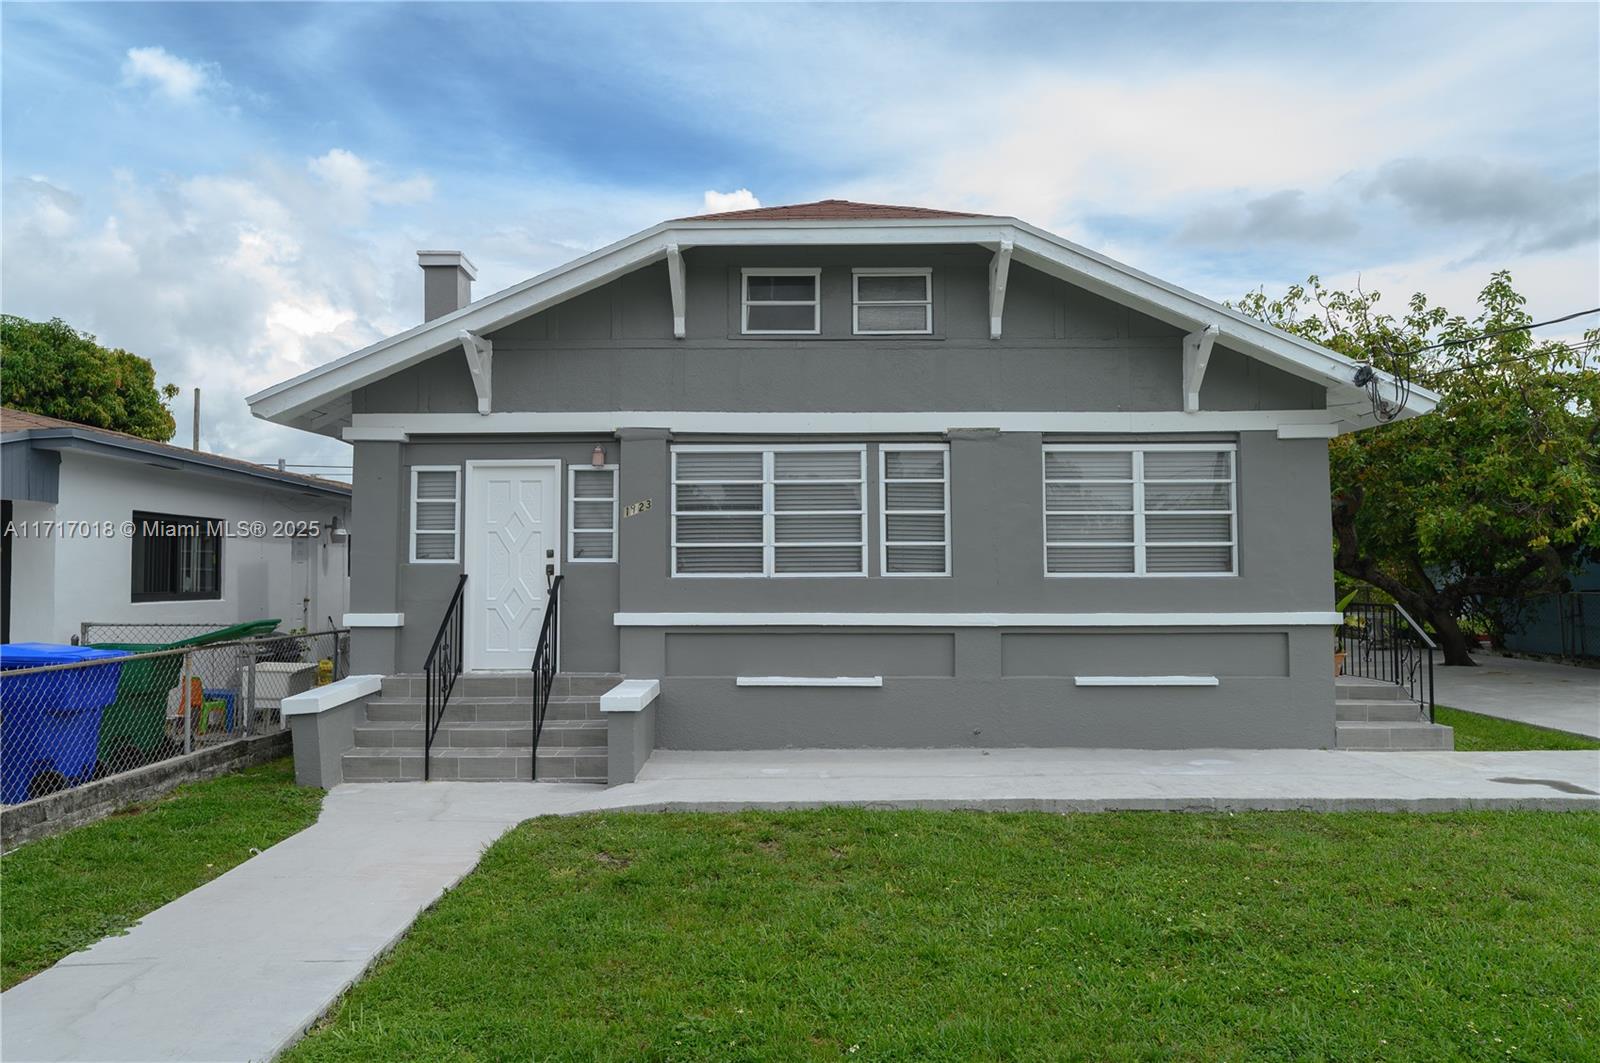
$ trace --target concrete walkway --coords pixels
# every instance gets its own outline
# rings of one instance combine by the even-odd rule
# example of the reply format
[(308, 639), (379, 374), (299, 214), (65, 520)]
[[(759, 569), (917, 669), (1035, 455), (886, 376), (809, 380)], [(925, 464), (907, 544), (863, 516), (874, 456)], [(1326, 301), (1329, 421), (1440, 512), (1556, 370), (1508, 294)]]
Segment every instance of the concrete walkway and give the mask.
[(783, 808), (846, 804), (880, 807), (1071, 810), (1148, 809), (1366, 809), (1527, 808), (1600, 810), (1600, 752), (1445, 753), (1368, 753), (1341, 751), (904, 750), (723, 753), (656, 752), (635, 784), (613, 788), (525, 783), (348, 784), (331, 790), (317, 824), (146, 917), (125, 936), (105, 939), (0, 996), (0, 1057), (10, 1063), (31, 1060), (267, 1060), (292, 1043), (402, 934), (420, 912), (475, 865), (483, 848), (516, 823), (532, 816), (594, 810)]
[(1560, 664), (1483, 654), (1473, 657), (1479, 667), (1435, 667), (1436, 702), (1446, 706), (1600, 739), (1600, 670)]

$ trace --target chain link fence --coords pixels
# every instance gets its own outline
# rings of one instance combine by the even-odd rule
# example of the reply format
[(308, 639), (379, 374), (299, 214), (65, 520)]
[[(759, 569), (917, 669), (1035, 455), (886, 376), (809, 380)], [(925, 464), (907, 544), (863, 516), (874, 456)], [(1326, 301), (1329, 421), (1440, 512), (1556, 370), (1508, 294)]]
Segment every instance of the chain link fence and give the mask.
[(73, 650), (82, 661), (47, 665), (12, 648), (0, 648), (0, 804), (11, 805), (215, 745), (282, 729), (281, 704), (285, 698), (347, 676), (349, 669), (349, 635), (344, 629), (311, 633), (276, 634), (199, 646), (165, 647), (128, 641), (111, 648)]
[(87, 646), (102, 643), (134, 643), (157, 644), (173, 643), (223, 630), (228, 624), (208, 622), (107, 622), (85, 621), (80, 624), (79, 644)]

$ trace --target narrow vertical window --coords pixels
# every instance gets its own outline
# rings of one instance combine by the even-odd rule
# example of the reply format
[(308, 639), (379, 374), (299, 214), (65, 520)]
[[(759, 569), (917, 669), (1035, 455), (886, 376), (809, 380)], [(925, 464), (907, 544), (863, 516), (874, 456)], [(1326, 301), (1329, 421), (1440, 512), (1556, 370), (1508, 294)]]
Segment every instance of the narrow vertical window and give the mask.
[(883, 576), (944, 576), (950, 574), (950, 526), (948, 446), (942, 444), (886, 444), (880, 448), (881, 568)]
[(614, 562), (616, 558), (616, 540), (618, 511), (617, 466), (575, 466), (569, 466), (569, 517), (568, 522), (569, 560), (575, 562)]
[(459, 560), (460, 468), (455, 466), (412, 466), (410, 561), (414, 563), (453, 563)]

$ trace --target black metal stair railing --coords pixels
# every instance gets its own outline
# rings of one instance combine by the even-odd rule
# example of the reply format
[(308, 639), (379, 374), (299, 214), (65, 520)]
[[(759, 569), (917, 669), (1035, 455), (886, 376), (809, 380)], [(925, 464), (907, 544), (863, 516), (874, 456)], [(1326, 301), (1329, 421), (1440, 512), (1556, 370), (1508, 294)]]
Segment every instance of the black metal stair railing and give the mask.
[(558, 667), (560, 592), (564, 576), (556, 575), (550, 580), (546, 607), (531, 669), (533, 680), (532, 711), (532, 751), (531, 778), (537, 781), (538, 747), (545, 715)]
[(441, 723), (456, 681), (462, 672), (464, 643), (464, 589), (468, 577), (464, 572), (459, 579), (424, 665), (424, 781), (429, 780), (431, 772), (431, 750), (435, 735)]
[(1354, 602), (1346, 606), (1338, 632), (1338, 647), (1345, 653), (1344, 674), (1399, 685), (1407, 690), (1411, 699), (1425, 708), (1429, 723), (1434, 722), (1435, 710), (1434, 685), (1434, 654), (1438, 646), (1406, 610), (1394, 603)]

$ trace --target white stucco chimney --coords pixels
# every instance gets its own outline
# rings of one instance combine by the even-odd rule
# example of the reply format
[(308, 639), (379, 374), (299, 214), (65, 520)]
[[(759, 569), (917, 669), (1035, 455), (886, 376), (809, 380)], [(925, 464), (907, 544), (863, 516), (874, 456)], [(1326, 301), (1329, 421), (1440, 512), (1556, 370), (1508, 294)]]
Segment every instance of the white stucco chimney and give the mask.
[(476, 276), (476, 268), (463, 252), (448, 250), (418, 250), (417, 255), (419, 264), (424, 274), (423, 299), (424, 321), (432, 320), (460, 309), (471, 301), (471, 285)]

